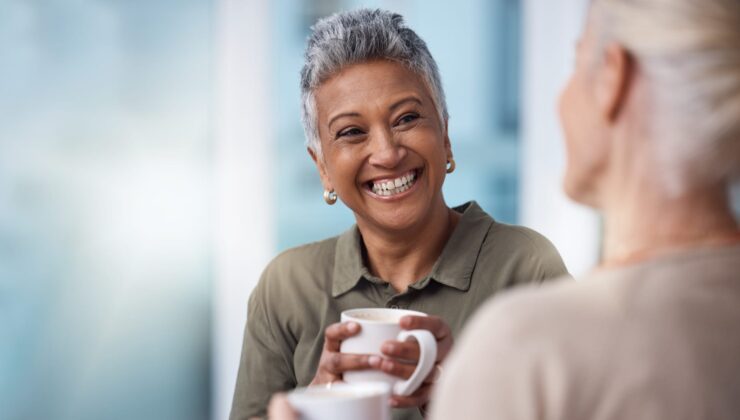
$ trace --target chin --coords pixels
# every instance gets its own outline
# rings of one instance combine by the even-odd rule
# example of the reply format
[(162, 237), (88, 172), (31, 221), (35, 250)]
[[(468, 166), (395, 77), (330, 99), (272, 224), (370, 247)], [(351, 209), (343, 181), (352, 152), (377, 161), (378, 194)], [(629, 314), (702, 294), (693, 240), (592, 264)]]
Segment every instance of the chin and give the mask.
[(376, 225), (387, 231), (402, 232), (412, 228), (423, 218), (423, 212), (413, 206), (399, 206), (399, 208), (380, 214), (373, 214), (372, 217), (375, 221)]
[(563, 183), (563, 189), (566, 195), (572, 200), (580, 204), (595, 208), (598, 208), (598, 201), (595, 193), (587, 181), (583, 180), (579, 181), (573, 177), (566, 174)]

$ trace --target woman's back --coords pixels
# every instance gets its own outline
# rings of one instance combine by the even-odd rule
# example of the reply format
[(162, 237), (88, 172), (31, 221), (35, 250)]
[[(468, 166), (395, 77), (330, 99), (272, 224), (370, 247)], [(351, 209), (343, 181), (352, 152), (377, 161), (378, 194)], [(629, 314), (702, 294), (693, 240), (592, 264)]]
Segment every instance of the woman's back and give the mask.
[[(444, 402), (434, 411), (436, 418), (492, 418), (589, 419), (596, 420), (629, 419), (737, 419), (740, 412), (740, 375), (737, 370), (740, 343), (740, 246), (708, 248), (682, 252), (629, 267), (597, 271), (578, 282), (559, 282), (535, 291), (527, 289), (496, 299), (477, 316), (458, 347), (464, 350), (454, 356), (447, 368), (451, 373), (437, 393)], [(472, 364), (469, 360), (489, 360), (484, 364)], [(510, 351), (515, 344), (521, 351)]]

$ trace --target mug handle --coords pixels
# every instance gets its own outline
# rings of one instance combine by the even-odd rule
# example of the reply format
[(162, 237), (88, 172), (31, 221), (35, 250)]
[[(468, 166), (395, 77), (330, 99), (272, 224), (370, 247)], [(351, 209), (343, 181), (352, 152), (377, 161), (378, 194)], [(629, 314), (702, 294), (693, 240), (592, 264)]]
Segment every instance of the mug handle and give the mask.
[(431, 372), (436, 362), (437, 350), (437, 345), (436, 340), (432, 333), (427, 330), (416, 329), (418, 330), (409, 330), (401, 331), (397, 337), (398, 341), (406, 341), (413, 336), (419, 344), (420, 348), (420, 357), (416, 368), (410, 378), (405, 381), (396, 383), (393, 388), (393, 393), (397, 395), (404, 396), (410, 395), (418, 389), (425, 379)]

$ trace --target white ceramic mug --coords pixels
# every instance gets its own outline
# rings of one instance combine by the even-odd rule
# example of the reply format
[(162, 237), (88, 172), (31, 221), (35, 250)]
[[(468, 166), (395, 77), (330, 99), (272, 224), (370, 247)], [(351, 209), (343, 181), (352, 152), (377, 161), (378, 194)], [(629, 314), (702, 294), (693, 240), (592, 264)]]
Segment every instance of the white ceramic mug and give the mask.
[(329, 389), (325, 386), (316, 386), (296, 389), (288, 394), (288, 400), (293, 408), (297, 411), (301, 420), (390, 420), (390, 388), (387, 383), (371, 382), (357, 384), (335, 383)]
[(342, 341), (340, 349), (341, 353), (382, 355), (380, 348), (383, 342), (390, 340), (405, 341), (413, 337), (420, 345), (420, 358), (416, 368), (411, 377), (405, 381), (399, 378), (377, 370), (351, 371), (344, 372), (343, 380), (348, 383), (375, 382), (384, 382), (392, 387), (393, 394), (404, 396), (410, 395), (418, 389), (434, 367), (437, 353), (436, 339), (431, 332), (424, 330), (402, 330), (399, 323), (401, 318), (405, 316), (428, 316), (423, 312), (407, 310), (380, 308), (362, 308), (343, 311), (341, 315), (341, 322), (351, 321), (360, 324), (361, 330), (359, 334)]

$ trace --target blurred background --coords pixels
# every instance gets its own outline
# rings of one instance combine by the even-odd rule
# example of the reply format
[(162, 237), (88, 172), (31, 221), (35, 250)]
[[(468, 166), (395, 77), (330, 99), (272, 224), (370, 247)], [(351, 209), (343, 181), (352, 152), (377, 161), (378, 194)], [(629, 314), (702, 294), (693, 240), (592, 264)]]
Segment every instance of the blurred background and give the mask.
[(555, 110), (556, 97), (572, 65), (574, 41), (584, 9), (584, 0), (353, 1), (349, 0), (1, 0), (0, 13), (0, 419), (140, 419), (225, 419), (228, 415), (238, 362), (248, 296), (267, 260), (288, 247), (337, 234), (352, 225), (352, 214), (341, 205), (325, 206), (317, 174), (305, 150), (299, 118), (298, 74), (305, 40), (313, 21), (334, 12), (366, 5), (398, 11), (427, 42), (440, 67), (451, 116), (450, 133), (458, 168), (445, 182), (447, 203), (456, 205), (475, 198), (498, 221), (530, 225), (556, 243), (572, 273), (581, 273), (597, 261), (599, 224), (594, 213), (567, 202), (560, 190), (563, 156)]

